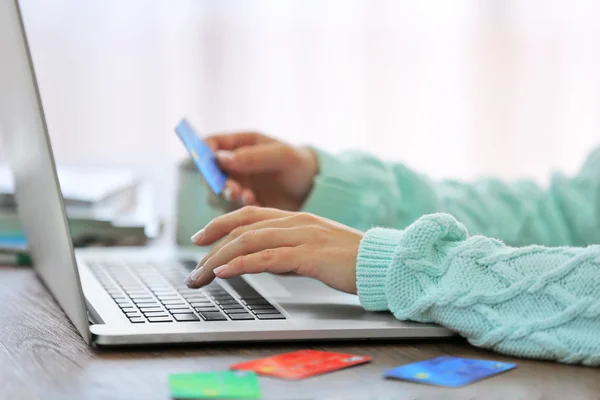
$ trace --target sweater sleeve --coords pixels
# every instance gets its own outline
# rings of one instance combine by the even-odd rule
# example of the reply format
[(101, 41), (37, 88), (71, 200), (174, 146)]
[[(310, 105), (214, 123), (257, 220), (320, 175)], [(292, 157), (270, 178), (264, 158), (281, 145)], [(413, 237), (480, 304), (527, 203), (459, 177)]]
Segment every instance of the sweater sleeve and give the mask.
[(469, 236), (465, 227), (448, 214), (433, 214), (422, 217), (404, 231), (376, 228), (368, 231), (361, 242), (357, 264), (357, 286), (361, 304), (369, 310), (390, 310), (398, 319), (437, 323), (457, 332), (468, 339), (474, 345), (510, 355), (600, 366), (600, 245), (581, 248), (532, 246), (520, 248), (512, 248), (497, 240), (479, 236)]
[(315, 180), (314, 188), (305, 205), (304, 210), (329, 218), (364, 231), (376, 226), (403, 229), (424, 214), (440, 212), (449, 213), (457, 218), (473, 233), (500, 239), (510, 245), (519, 246), (538, 244), (550, 246), (571, 245), (580, 246), (600, 242), (600, 148), (593, 151), (576, 177), (567, 177), (561, 174), (553, 174), (549, 188), (542, 188), (530, 180), (521, 180), (509, 183), (494, 179), (481, 179), (471, 183), (451, 181), (435, 182), (401, 164), (386, 163), (363, 153), (347, 153), (337, 157), (316, 149), (320, 165), (320, 174)]

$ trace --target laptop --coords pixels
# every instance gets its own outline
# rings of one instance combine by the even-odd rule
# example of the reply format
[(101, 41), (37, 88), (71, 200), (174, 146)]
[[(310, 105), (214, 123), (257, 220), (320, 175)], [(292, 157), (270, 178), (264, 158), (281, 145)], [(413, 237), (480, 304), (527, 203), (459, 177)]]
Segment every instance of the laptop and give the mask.
[(91, 249), (75, 252), (71, 239), (53, 155), (18, 1), (0, 1), (0, 128), (3, 136), (4, 150), (13, 172), (18, 210), (34, 263), (34, 269), (86, 342), (91, 345), (111, 347), (153, 344), (297, 340), (384, 339), (440, 337), (454, 335), (451, 331), (439, 326), (398, 321), (388, 312), (367, 312), (360, 306), (357, 296), (339, 292), (317, 281), (297, 276), (278, 276), (266, 273), (225, 280), (217, 280), (204, 288), (193, 290), (184, 285), (184, 279), (202, 256), (202, 249), (190, 253), (176, 248), (151, 250), (144, 248)]

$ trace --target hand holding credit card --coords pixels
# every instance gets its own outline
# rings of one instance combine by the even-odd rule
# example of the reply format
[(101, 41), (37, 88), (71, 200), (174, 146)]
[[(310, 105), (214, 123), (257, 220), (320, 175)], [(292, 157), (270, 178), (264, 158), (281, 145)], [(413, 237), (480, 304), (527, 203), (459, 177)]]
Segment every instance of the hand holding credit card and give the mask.
[(226, 174), (221, 170), (217, 164), (213, 153), (209, 146), (201, 139), (197, 133), (185, 119), (182, 119), (175, 128), (175, 131), (186, 148), (192, 159), (213, 192), (215, 195), (220, 195), (223, 191), (228, 178)]

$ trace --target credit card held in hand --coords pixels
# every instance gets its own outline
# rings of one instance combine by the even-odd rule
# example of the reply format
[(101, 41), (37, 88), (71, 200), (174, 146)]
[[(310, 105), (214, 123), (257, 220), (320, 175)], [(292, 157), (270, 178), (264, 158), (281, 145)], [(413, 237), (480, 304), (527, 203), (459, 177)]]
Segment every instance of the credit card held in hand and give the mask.
[(201, 139), (197, 133), (185, 119), (182, 119), (175, 128), (175, 131), (181, 140), (199, 170), (213, 192), (217, 195), (221, 194), (225, 186), (227, 179), (227, 175), (221, 170), (217, 164), (213, 153), (209, 146)]
[(240, 370), (253, 371), (258, 374), (263, 375), (286, 379), (301, 379), (341, 369), (371, 361), (371, 357), (350, 354), (309, 350), (303, 350), (242, 363), (234, 364), (230, 368), (234, 370)]
[(384, 376), (387, 378), (395, 378), (417, 382), (448, 387), (458, 387), (516, 368), (515, 364), (487, 360), (469, 359), (445, 356), (405, 365), (386, 371)]

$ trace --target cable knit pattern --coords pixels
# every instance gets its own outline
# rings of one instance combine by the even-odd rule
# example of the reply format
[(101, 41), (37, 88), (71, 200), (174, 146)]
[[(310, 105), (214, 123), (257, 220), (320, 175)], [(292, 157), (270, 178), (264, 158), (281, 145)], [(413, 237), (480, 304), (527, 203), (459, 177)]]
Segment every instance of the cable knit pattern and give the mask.
[[(361, 304), (369, 310), (390, 310), (398, 319), (437, 323), (454, 330), (468, 339), (472, 344), (512, 355), (600, 366), (600, 245), (600, 172), (600, 149), (595, 149), (577, 176), (571, 178), (556, 173), (547, 190), (526, 179), (510, 183), (492, 179), (482, 179), (472, 183), (449, 181), (435, 182), (403, 165), (385, 163), (365, 154), (351, 153), (336, 157), (317, 150), (321, 169), (304, 210), (336, 220), (367, 232), (360, 245), (357, 263), (357, 286)], [(469, 236), (466, 228), (475, 234), (488, 236)], [(544, 247), (540, 246), (589, 246), (585, 247)], [(393, 229), (373, 228), (375, 225)]]
[(376, 228), (367, 232), (360, 245), (357, 269), (357, 285), (361, 302), (365, 308), (375, 310), (389, 309), (398, 319), (438, 323), (458, 332), (474, 345), (510, 355), (600, 366), (600, 245), (581, 248), (531, 246), (522, 248), (510, 248), (500, 241), (479, 236), (469, 236), (464, 226), (448, 214), (434, 214), (423, 217), (403, 231)]

